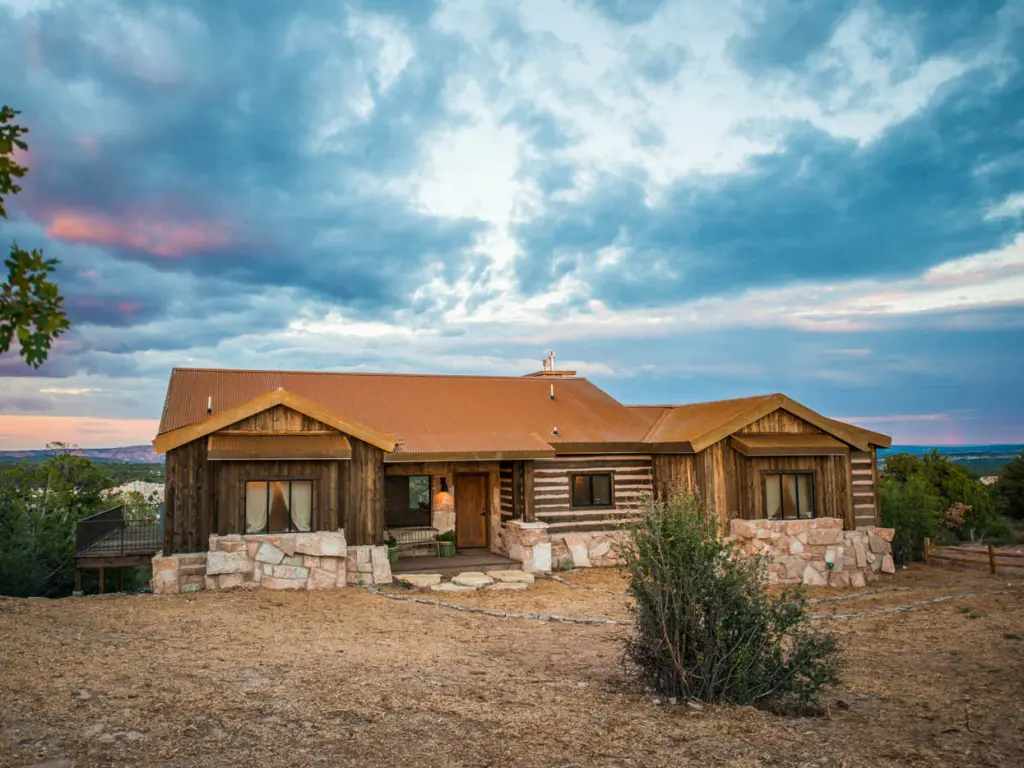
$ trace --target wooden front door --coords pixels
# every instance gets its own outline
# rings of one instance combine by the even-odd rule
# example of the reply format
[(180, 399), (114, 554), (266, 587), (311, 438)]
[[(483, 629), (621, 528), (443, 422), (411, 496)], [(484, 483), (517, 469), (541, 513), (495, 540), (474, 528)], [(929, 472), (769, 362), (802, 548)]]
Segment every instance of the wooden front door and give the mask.
[(487, 476), (474, 474), (472, 475), (458, 475), (455, 479), (455, 502), (457, 547), (487, 547), (488, 514), (487, 493)]

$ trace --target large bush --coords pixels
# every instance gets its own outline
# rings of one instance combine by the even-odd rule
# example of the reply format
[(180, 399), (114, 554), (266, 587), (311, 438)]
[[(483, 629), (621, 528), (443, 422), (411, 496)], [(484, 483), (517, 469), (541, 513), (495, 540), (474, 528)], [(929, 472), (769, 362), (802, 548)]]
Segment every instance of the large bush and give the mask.
[(997, 506), (1002, 513), (1018, 520), (1024, 520), (1024, 452), (1005, 465), (1000, 474), (999, 480), (993, 488), (993, 493)]
[(766, 592), (761, 562), (734, 554), (732, 547), (719, 536), (717, 522), (696, 497), (675, 493), (667, 500), (648, 499), (643, 503), (642, 514), (623, 547), (630, 592), (635, 599), (635, 629), (626, 641), (626, 656), (648, 685), (665, 696), (775, 708), (803, 707), (816, 702), (826, 686), (837, 684), (841, 658), (837, 639), (810, 625), (805, 600), (800, 592), (787, 592), (775, 599)]

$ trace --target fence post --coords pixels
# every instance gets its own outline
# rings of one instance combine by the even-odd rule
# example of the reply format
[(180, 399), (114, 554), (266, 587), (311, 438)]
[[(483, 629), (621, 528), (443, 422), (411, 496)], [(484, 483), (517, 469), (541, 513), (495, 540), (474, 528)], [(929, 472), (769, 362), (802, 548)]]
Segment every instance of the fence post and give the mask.
[(930, 560), (931, 550), (931, 541), (930, 537), (924, 537), (924, 559), (926, 564), (929, 564)]
[(990, 574), (995, 575), (996, 571), (995, 553), (994, 546), (991, 544), (988, 545), (988, 550), (989, 566)]

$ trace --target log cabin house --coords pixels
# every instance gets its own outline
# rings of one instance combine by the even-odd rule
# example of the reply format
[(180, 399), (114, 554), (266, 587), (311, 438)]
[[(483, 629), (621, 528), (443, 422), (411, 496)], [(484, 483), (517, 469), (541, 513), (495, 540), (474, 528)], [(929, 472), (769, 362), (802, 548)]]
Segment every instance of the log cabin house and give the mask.
[[(501, 555), (539, 570), (552, 568), (522, 544), (523, 537), (550, 541), (557, 559), (565, 541), (596, 541), (633, 516), (640, 495), (665, 493), (672, 487), (694, 490), (714, 508), (726, 529), (730, 520), (838, 520), (846, 530), (879, 524), (876, 448), (890, 446), (889, 437), (822, 416), (781, 394), (681, 405), (624, 405), (573, 371), (555, 370), (552, 354), (539, 372), (520, 377), (298, 372), (177, 368), (172, 371), (155, 448), (166, 455), (164, 555), (203, 551), (209, 536), (343, 530), (350, 545), (378, 545), (390, 537), (455, 530), (458, 549)], [(598, 564), (608, 548), (590, 546), (591, 560)]]

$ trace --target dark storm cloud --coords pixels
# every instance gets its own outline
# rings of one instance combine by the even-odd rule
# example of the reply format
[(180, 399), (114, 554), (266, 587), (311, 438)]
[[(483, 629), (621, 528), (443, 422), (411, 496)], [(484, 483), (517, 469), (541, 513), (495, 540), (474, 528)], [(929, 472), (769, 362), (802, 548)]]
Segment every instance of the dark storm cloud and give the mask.
[(552, 281), (581, 267), (574, 254), (592, 254), (617, 240), (624, 229), (633, 253), (614, 270), (582, 272), (600, 297), (617, 306), (660, 303), (797, 281), (911, 275), (939, 262), (1004, 246), (1019, 229), (1014, 218), (985, 218), (989, 208), (1020, 188), (1021, 168), (1012, 161), (1020, 149), (1019, 125), (1024, 118), (1024, 74), (1019, 69), (1004, 85), (981, 73), (961, 78), (938, 105), (891, 129), (865, 148), (806, 127), (795, 129), (782, 152), (753, 160), (747, 173), (676, 186), (657, 209), (646, 206), (643, 179), (603, 178), (596, 200), (551, 207), (549, 214), (521, 226), (518, 233), (529, 256), (520, 266), (520, 280), (532, 291), (542, 291)]
[[(74, 134), (81, 121), (54, 98), (57, 92), (15, 84), (4, 96), (22, 108), (33, 129), (31, 169), (19, 207), (41, 223), (53, 240), (101, 246), (122, 260), (144, 262), (161, 271), (231, 279), (240, 292), (267, 286), (300, 286), (313, 297), (333, 299), (371, 313), (404, 302), (425, 259), (457, 251), (470, 242), (477, 228), (472, 222), (447, 223), (424, 216), (391, 199), (376, 197), (359, 175), (408, 173), (416, 156), (416, 139), (440, 117), (437, 94), (456, 53), (449, 44), (432, 46), (386, 94), (367, 76), (376, 107), (370, 120), (351, 120), (342, 147), (328, 146), (319, 154), (309, 154), (308, 137), (324, 96), (359, 85), (316, 81), (315, 72), (326, 54), (354, 62), (356, 49), (344, 33), (332, 35), (328, 45), (292, 45), (288, 23), (301, 13), (310, 16), (309, 27), (346, 24), (345, 12), (336, 3), (260, 3), (241, 7), (216, 3), (103, 4), (99, 17), (110, 18), (126, 10), (158, 12), (193, 9), (202, 28), (183, 25), (173, 41), (184, 49), (193, 44), (195, 68), (174, 61), (166, 73), (127, 46), (115, 55), (85, 34), (97, 24), (97, 8), (89, 3), (63, 5), (42, 14), (31, 24), (17, 24), (0, 12), (0, 31), (21, 43), (0, 56), (0, 64), (25, 73), (27, 61), (61, 83), (85, 83), (129, 109), (133, 121), (102, 138)], [(90, 307), (79, 301), (81, 319), (123, 325), (125, 313)], [(428, 3), (406, 6), (420, 20)]]

